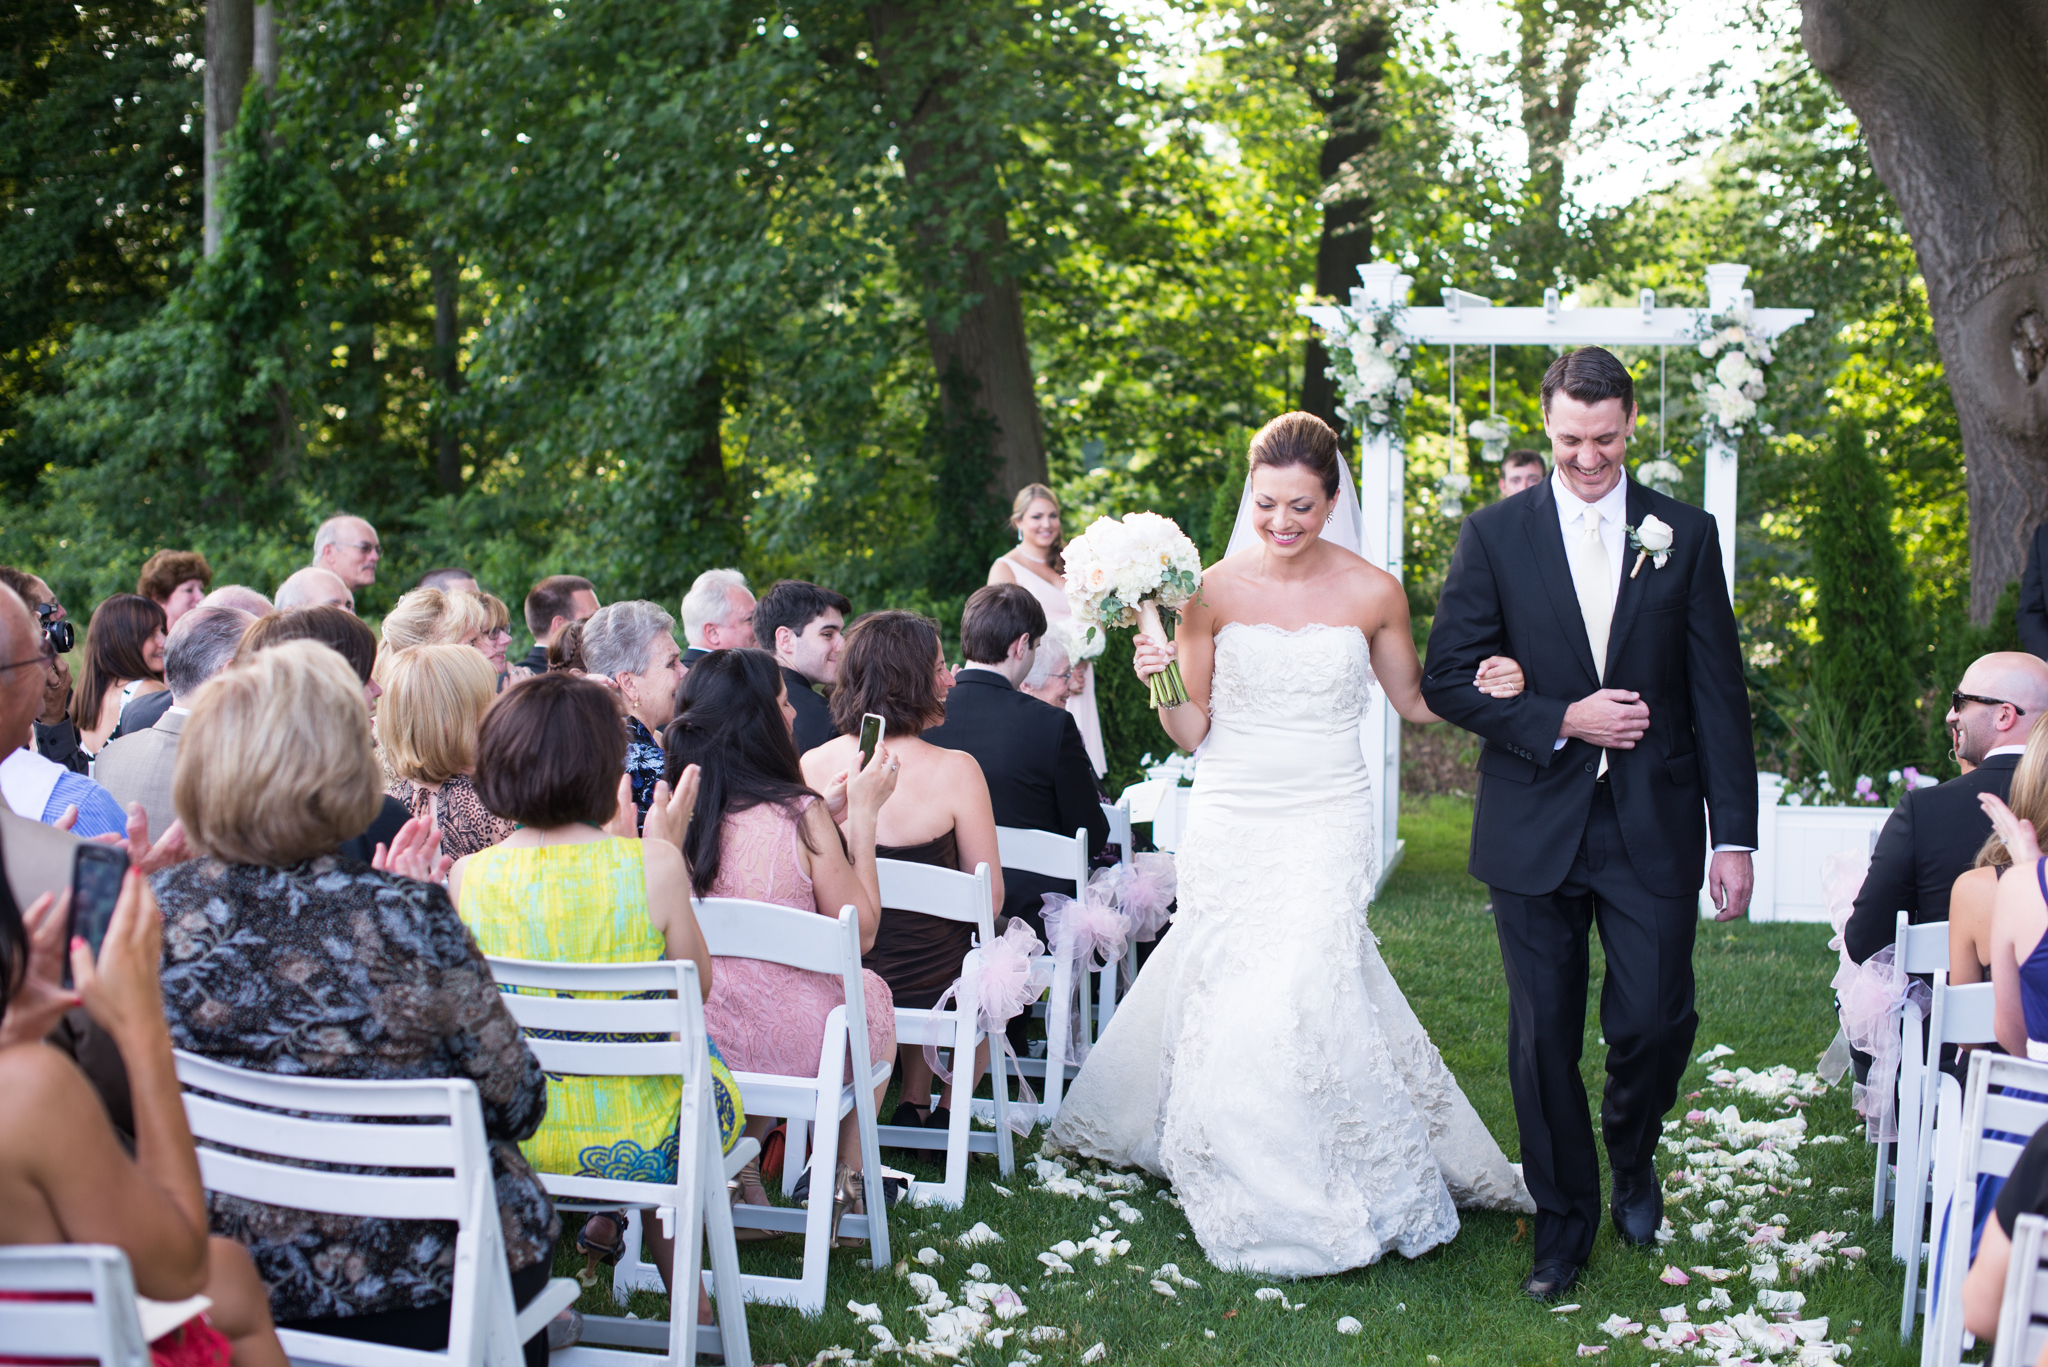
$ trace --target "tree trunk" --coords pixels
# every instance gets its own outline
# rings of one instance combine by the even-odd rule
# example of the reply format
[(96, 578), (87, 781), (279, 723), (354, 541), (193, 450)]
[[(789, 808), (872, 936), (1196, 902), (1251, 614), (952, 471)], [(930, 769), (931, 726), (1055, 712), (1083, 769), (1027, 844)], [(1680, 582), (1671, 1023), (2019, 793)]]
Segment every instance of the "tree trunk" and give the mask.
[(209, 257), (218, 250), (221, 240), (221, 208), (219, 194), (225, 144), (239, 114), (242, 96), (253, 63), (255, 43), (254, 18), (251, 0), (207, 0), (205, 18), (206, 58), (204, 85), (203, 251)]
[[(1372, 258), (1372, 198), (1356, 160), (1380, 141), (1371, 106), (1387, 51), (1387, 28), (1376, 7), (1335, 34), (1336, 58), (1329, 90), (1309, 94), (1323, 117), (1326, 133), (1320, 156), (1322, 223), (1316, 266), (1316, 294), (1347, 302), (1360, 281), (1358, 269)], [(1331, 360), (1319, 338), (1311, 336), (1305, 347), (1300, 408), (1336, 427), (1337, 384), (1327, 373)]]
[(440, 385), (434, 428), (435, 463), (439, 483), (443, 493), (458, 495), (464, 490), (461, 443), (449, 409), (464, 385), (459, 356), (459, 263), (450, 254), (438, 252), (433, 255), (430, 271), (435, 310), (433, 372)]
[(274, 92), (279, 74), (279, 55), (275, 3), (258, 3), (253, 6), (253, 68), (266, 91)]
[[(948, 136), (950, 125), (978, 116), (955, 106), (959, 74), (931, 64), (920, 51), (916, 31), (924, 4), (875, 4), (866, 8), (883, 88), (903, 116), (899, 128), (906, 183), (917, 202), (914, 234), (929, 263), (922, 275), (935, 300), (927, 309), (927, 332), (934, 373), (949, 419), (966, 419), (953, 411), (964, 400), (993, 425), (990, 488), (1004, 502), (1021, 485), (1047, 480), (1047, 464), (1018, 284), (999, 269), (1008, 232), (992, 165)], [(964, 386), (947, 382), (956, 373), (970, 382)], [(946, 307), (951, 300), (962, 301), (957, 311)]]
[(2021, 576), (2028, 538), (2048, 514), (2048, 292), (2048, 28), (2041, 4), (2010, 0), (1954, 5), (1889, 0), (1803, 0), (1802, 39), (1807, 52), (1857, 117), (1877, 171), (1897, 203), (1924, 276), (1937, 343), (1956, 408), (1966, 456), (1971, 550), (1971, 615), (1980, 624), (1988, 620), (2005, 585)]

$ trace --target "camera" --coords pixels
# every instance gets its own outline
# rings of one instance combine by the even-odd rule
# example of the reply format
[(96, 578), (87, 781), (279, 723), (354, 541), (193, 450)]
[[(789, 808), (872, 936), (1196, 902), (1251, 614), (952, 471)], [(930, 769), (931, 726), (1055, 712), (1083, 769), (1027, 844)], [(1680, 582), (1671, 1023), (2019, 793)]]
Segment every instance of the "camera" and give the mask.
[(71, 652), (75, 643), (75, 629), (68, 620), (56, 620), (55, 615), (58, 610), (54, 604), (42, 603), (35, 608), (38, 621), (54, 652), (61, 655)]

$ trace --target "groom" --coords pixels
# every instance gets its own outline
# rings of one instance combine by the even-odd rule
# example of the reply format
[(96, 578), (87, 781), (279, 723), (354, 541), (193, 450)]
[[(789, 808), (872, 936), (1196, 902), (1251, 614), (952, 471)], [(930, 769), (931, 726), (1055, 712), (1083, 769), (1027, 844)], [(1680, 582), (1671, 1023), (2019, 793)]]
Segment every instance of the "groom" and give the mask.
[[(1745, 682), (1713, 517), (1627, 480), (1622, 461), (1637, 416), (1630, 374), (1609, 351), (1588, 346), (1559, 357), (1546, 372), (1540, 393), (1555, 464), (1549, 480), (1476, 512), (1464, 522), (1431, 630), (1422, 690), (1431, 709), (1483, 738), (1469, 871), (1489, 886), (1508, 985), (1510, 1074), (1526, 1180), (1537, 1207), (1529, 1296), (1551, 1301), (1572, 1287), (1592, 1250), (1599, 1217), (1599, 1171), (1580, 1065), (1589, 970), (1589, 930), (1597, 924), (1607, 960), (1599, 1017), (1609, 1052), (1601, 1121), (1612, 1177), (1611, 1217), (1623, 1242), (1653, 1247), (1664, 1210), (1654, 1161), (1663, 1115), (1675, 1099), (1697, 1028), (1691, 958), (1708, 824), (1716, 843), (1707, 888), (1724, 921), (1748, 909), (1757, 826), (1757, 788)], [(1480, 661), (1497, 653), (1520, 661), (1528, 683), (1520, 696), (1496, 700), (1469, 686)]]

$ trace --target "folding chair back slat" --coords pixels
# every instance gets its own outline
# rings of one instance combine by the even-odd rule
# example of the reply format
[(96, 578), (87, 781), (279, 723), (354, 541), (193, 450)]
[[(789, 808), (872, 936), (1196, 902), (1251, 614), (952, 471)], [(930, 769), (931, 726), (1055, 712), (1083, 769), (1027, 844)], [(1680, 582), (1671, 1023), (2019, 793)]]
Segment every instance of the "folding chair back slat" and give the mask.
[[(1927, 1293), (1922, 1287), (1922, 1262), (1933, 1262), (1924, 1224), (1930, 1193), (1937, 1213), (1946, 1208), (1951, 1194), (1952, 1166), (1943, 1168), (1940, 1155), (1956, 1153), (1961, 1142), (1962, 1105), (1960, 1087), (1937, 1066), (1944, 1045), (1982, 1044), (1992, 1038), (1993, 989), (1989, 983), (1950, 985), (1945, 965), (1933, 971), (1933, 1000), (1924, 1032), (1919, 1007), (1908, 1000), (1901, 1015), (1901, 1065), (1898, 1082), (1898, 1181), (1893, 1240), (1894, 1257), (1907, 1265), (1901, 1307), (1901, 1338), (1908, 1341)], [(1901, 912), (1895, 954), (1939, 931), (1945, 949), (1945, 925), (1907, 927)], [(1884, 1145), (1879, 1146), (1879, 1173), (1884, 1173)]]
[(90, 1302), (0, 1299), (0, 1344), (18, 1356), (93, 1360), (105, 1367), (150, 1367), (150, 1353), (143, 1339), (130, 1265), (121, 1249), (106, 1245), (36, 1245), (0, 1248), (0, 1291), (15, 1293), (89, 1295)]
[(992, 883), (987, 864), (978, 864), (973, 873), (941, 868), (934, 865), (883, 858), (876, 860), (882, 904), (894, 910), (912, 912), (975, 925), (980, 943), (988, 943), (993, 937), (993, 910)]
[(697, 921), (715, 957), (749, 958), (833, 976), (844, 975), (844, 942), (838, 918), (794, 909), (779, 904), (735, 898), (704, 898), (693, 903)]
[(321, 1162), (365, 1166), (452, 1170), (457, 1159), (453, 1127), (446, 1125), (357, 1124), (261, 1112), (194, 1093), (185, 1098), (188, 1121), (195, 1139), (257, 1152), (276, 1152)]
[(2016, 1218), (1995, 1346), (1990, 1367), (2033, 1367), (2039, 1360), (2044, 1343), (2048, 1343), (2048, 1271), (2041, 1267), (2044, 1245), (2048, 1245), (2048, 1217), (2025, 1212)]

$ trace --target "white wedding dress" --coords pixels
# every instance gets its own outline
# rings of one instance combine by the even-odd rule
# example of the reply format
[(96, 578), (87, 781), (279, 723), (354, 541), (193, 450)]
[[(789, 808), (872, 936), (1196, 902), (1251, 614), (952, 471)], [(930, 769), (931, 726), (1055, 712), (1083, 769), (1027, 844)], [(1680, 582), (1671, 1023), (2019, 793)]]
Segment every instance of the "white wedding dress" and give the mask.
[(1199, 765), (1179, 865), (1178, 916), (1079, 1072), (1051, 1131), (1057, 1145), (1122, 1166), (1142, 1167), (1171, 1181), (1205, 1253), (1217, 1266), (1283, 1276), (1325, 1275), (1374, 1262), (1390, 1249), (1411, 1258), (1454, 1237), (1460, 1207), (1534, 1211), (1524, 1183), (1470, 1105), (1390, 975), (1366, 922), (1374, 882), (1374, 795), (1356, 736), (1374, 684), (1365, 637), (1354, 627), (1310, 626), (1299, 631), (1232, 622), (1216, 635), (1209, 736)]

